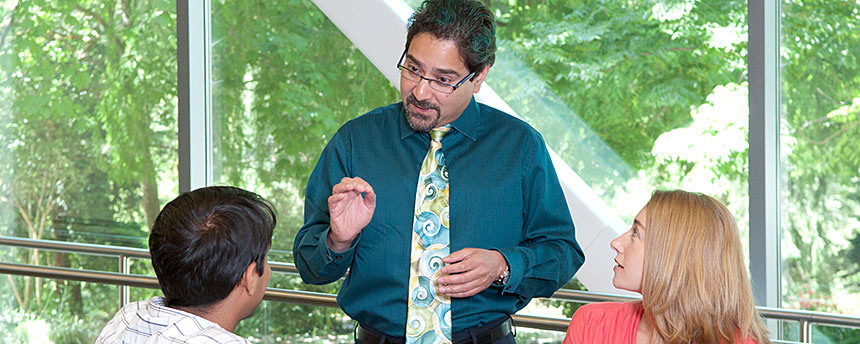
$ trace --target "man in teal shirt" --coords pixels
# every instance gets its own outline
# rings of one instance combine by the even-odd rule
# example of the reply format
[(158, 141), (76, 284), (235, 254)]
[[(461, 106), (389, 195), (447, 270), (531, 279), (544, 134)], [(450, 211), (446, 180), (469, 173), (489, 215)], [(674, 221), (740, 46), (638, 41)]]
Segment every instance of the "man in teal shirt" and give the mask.
[(430, 146), (429, 130), (445, 126), (451, 128), (441, 141), (450, 193), (450, 252), (434, 287), (435, 293), (450, 297), (450, 320), (454, 343), (514, 343), (509, 317), (535, 297), (549, 297), (572, 277), (584, 261), (584, 254), (575, 239), (573, 223), (544, 141), (538, 132), (522, 121), (489, 106), (476, 103), (472, 94), (477, 93), (493, 62), (495, 50), (495, 30), (493, 14), (478, 1), (464, 0), (426, 0), (410, 19), (406, 48), (400, 61), (402, 102), (375, 109), (343, 125), (325, 148), (309, 180), (305, 200), (305, 222), (293, 245), (296, 265), (305, 283), (326, 284), (340, 279), (349, 270), (338, 295), (338, 303), (347, 315), (359, 322), (355, 343), (403, 343), (406, 329), (414, 214), (419, 171)]

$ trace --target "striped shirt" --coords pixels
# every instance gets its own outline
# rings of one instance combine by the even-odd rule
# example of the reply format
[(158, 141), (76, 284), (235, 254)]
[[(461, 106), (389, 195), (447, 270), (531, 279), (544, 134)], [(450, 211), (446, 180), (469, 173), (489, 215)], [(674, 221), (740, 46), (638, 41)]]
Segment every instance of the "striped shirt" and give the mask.
[(224, 329), (215, 323), (193, 314), (165, 306), (163, 298), (159, 297), (154, 297), (149, 300), (130, 303), (122, 308), (116, 315), (105, 327), (94, 344), (126, 344), (197, 343), (246, 344), (250, 344), (247, 340)]

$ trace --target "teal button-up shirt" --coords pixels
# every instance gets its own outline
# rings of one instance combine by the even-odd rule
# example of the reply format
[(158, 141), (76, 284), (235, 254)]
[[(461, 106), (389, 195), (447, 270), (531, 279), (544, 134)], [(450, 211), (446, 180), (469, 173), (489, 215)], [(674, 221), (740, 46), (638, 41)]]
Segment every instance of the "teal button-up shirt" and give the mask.
[[(303, 280), (311, 284), (326, 284), (336, 281), (350, 271), (339, 290), (338, 303), (351, 318), (391, 336), (404, 337), (406, 324), (409, 269), (414, 207), (420, 167), (430, 145), (429, 134), (412, 130), (406, 120), (402, 103), (396, 103), (369, 112), (344, 124), (328, 143), (308, 181), (305, 202), (305, 223), (298, 233), (294, 246), (295, 263)], [(584, 254), (575, 239), (574, 225), (544, 141), (540, 134), (526, 123), (496, 109), (476, 102), (473, 98), (467, 108), (452, 124), (452, 130), (440, 141), (448, 166), (449, 189), (450, 252), (470, 247), (499, 250), (510, 264), (510, 279), (503, 289), (492, 286), (472, 297), (451, 299), (453, 332), (483, 325), (494, 319), (514, 313), (526, 305), (534, 297), (548, 297), (569, 280), (584, 262)], [(371, 221), (345, 252), (333, 252), (325, 242), (331, 225), (327, 202), (333, 188), (343, 177), (361, 177), (372, 186), (377, 196), (377, 205)]]

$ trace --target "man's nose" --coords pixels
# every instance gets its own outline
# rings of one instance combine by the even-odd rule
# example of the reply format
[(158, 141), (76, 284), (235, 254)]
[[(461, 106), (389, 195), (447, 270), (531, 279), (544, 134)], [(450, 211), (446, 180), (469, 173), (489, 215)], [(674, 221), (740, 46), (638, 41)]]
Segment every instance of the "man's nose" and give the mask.
[(424, 78), (420, 78), (417, 83), (412, 92), (416, 99), (421, 100), (425, 100), (429, 99), (432, 95), (432, 90), (430, 86), (430, 81)]

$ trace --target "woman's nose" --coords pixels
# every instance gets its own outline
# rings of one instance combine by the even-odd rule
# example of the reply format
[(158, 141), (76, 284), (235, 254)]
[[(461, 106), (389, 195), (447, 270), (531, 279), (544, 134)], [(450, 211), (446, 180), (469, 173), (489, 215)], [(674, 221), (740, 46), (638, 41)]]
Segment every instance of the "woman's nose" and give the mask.
[(610, 243), (610, 247), (615, 250), (615, 251), (620, 252), (620, 246), (619, 241), (620, 237), (613, 239)]

